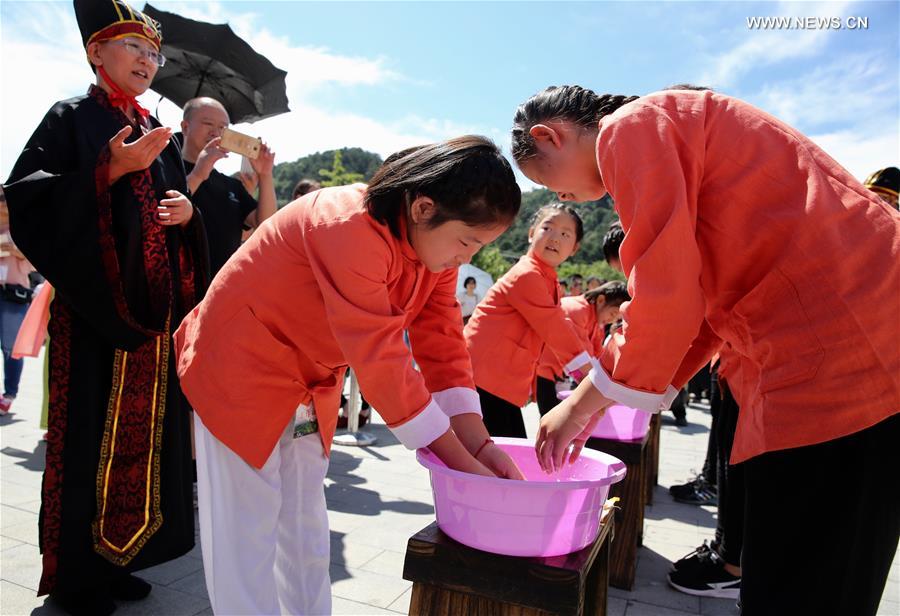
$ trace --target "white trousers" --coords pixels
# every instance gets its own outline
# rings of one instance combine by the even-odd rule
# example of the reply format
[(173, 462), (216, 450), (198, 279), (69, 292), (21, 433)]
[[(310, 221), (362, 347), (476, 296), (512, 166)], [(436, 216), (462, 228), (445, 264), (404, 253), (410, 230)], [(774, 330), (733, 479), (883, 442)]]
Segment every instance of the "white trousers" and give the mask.
[(318, 433), (292, 439), (292, 420), (262, 469), (258, 470), (248, 464), (212, 435), (194, 413), (200, 534), (206, 584), (213, 612), (224, 616), (288, 614), (295, 615), (321, 615), (331, 613), (331, 594), (329, 573), (330, 543), (324, 487), (328, 463)]

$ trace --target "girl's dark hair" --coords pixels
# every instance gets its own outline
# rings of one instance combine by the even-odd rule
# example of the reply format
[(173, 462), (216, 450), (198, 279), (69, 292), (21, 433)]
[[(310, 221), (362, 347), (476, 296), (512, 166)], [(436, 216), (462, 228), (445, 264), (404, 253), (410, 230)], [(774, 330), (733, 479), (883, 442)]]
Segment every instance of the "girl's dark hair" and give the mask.
[(535, 156), (537, 152), (534, 139), (530, 134), (531, 128), (537, 124), (555, 120), (567, 120), (585, 128), (596, 128), (599, 120), (604, 116), (614, 112), (620, 107), (639, 98), (635, 96), (613, 95), (607, 94), (599, 95), (588, 89), (574, 85), (551, 86), (531, 97), (517, 108), (513, 122), (511, 154), (517, 163)]
[(564, 212), (568, 214), (574, 219), (576, 227), (576, 242), (581, 242), (583, 238), (584, 232), (583, 221), (576, 209), (570, 205), (561, 203), (552, 203), (541, 207), (536, 211), (532, 219), (531, 227), (535, 228), (548, 216), (552, 213), (560, 212)]
[(609, 262), (613, 259), (619, 259), (619, 249), (625, 237), (625, 233), (619, 221), (615, 221), (610, 226), (603, 239), (603, 251), (606, 262)]
[(464, 281), (464, 287), (467, 287), (470, 282), (475, 283), (477, 286), (477, 282), (475, 278), (471, 276), (468, 276)]
[(681, 83), (668, 86), (662, 89), (667, 90), (676, 90), (699, 91), (713, 91), (710, 87), (686, 83)]
[(433, 199), (436, 206), (434, 214), (428, 221), (428, 228), (433, 228), (452, 220), (458, 220), (470, 226), (510, 224), (517, 214), (521, 203), (521, 192), (509, 163), (494, 143), (484, 136), (468, 135), (437, 143), (409, 148), (388, 157), (370, 181), (366, 195), (366, 206), (370, 215), (378, 221), (389, 226), (394, 236), (400, 237), (400, 217), (408, 215), (408, 207), (419, 195)]
[(319, 182), (315, 180), (307, 178), (303, 178), (297, 182), (292, 191), (292, 199), (296, 199), (301, 196), (321, 189), (321, 186)]
[(606, 283), (595, 289), (587, 291), (583, 294), (586, 300), (592, 304), (596, 304), (598, 297), (603, 296), (605, 299), (605, 305), (619, 306), (626, 301), (631, 299), (627, 289), (626, 283), (619, 281), (612, 281)]

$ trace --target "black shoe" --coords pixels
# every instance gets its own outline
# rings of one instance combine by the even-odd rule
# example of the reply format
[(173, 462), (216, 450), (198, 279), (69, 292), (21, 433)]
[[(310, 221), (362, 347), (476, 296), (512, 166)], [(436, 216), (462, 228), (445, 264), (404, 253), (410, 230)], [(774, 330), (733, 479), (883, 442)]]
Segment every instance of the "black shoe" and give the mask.
[[(695, 491), (697, 486), (702, 482), (707, 482), (701, 473), (694, 476), (694, 477), (683, 484), (677, 484), (669, 487), (669, 492), (673, 497), (680, 496), (686, 496)], [(692, 469), (692, 472), (697, 472)]]
[(704, 543), (685, 556), (672, 564), (671, 571), (680, 571), (699, 566), (702, 562), (711, 559), (711, 552), (718, 552), (718, 547), (714, 541), (710, 542), (704, 541)]
[(669, 490), (674, 500), (679, 503), (697, 505), (717, 505), (717, 488), (705, 480), (702, 475), (698, 475), (696, 478), (682, 485), (671, 486)]
[(152, 585), (144, 580), (128, 573), (117, 577), (110, 582), (110, 594), (114, 599), (126, 601), (134, 601), (146, 598), (152, 590)]
[(680, 416), (675, 416), (675, 425), (679, 427), (684, 427), (688, 426), (688, 422), (686, 418), (686, 416), (684, 416), (678, 415)]
[(668, 576), (669, 585), (678, 590), (689, 595), (732, 599), (740, 599), (741, 578), (732, 575), (725, 570), (723, 561), (716, 552), (710, 551), (711, 557), (698, 562), (698, 566), (671, 572)]
[(72, 616), (109, 616), (116, 610), (116, 606), (109, 594), (94, 589), (77, 592), (51, 592), (50, 599), (54, 602), (68, 614)]

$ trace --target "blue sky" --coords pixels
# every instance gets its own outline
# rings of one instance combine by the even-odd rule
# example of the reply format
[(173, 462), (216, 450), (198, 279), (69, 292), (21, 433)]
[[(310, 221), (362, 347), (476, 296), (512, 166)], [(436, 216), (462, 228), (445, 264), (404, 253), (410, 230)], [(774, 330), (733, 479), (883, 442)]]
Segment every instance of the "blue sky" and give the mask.
[[(314, 151), (344, 146), (360, 146), (384, 155), (405, 146), (468, 132), (486, 133), (506, 148), (508, 128), (516, 105), (547, 84), (577, 83), (601, 92), (643, 94), (677, 82), (701, 83), (756, 104), (801, 129), (858, 177), (878, 167), (900, 164), (900, 59), (899, 2), (326, 2), (157, 2), (153, 6), (208, 21), (225, 22), (287, 72), (292, 113), (238, 128), (261, 136), (272, 144), (281, 160), (291, 160)], [(56, 100), (82, 93), (92, 77), (84, 59), (70, 2), (4, 2), (0, 3), (0, 131), (0, 176), (5, 179), (19, 151), (44, 112)], [(835, 17), (844, 29), (750, 29), (748, 16)], [(180, 118), (178, 110), (164, 101), (157, 109), (163, 122), (174, 126)], [(846, 29), (848, 16), (868, 18), (868, 29)], [(159, 96), (147, 94), (144, 102), (155, 110)], [(225, 171), (238, 163), (226, 160)]]

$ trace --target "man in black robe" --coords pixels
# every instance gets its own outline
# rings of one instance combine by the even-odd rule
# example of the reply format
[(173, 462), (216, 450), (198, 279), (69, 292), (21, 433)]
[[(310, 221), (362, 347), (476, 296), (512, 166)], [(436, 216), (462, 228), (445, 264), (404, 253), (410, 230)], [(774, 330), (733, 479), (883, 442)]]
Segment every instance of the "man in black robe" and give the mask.
[(56, 289), (49, 327), (49, 429), (39, 525), (43, 568), (38, 594), (48, 593), (72, 614), (109, 614), (116, 608), (113, 599), (131, 600), (146, 597), (151, 585), (129, 573), (167, 561), (188, 552), (195, 545), (191, 487), (191, 454), (188, 407), (181, 393), (170, 348), (171, 333), (202, 294), (207, 281), (208, 257), (202, 220), (189, 201), (181, 153), (165, 129), (133, 99), (146, 90), (163, 59), (159, 52), (161, 37), (156, 23), (121, 0), (75, 0), (75, 9), (88, 57), (98, 77), (88, 94), (54, 104), (29, 140), (4, 188), (11, 216), (11, 232), (19, 248)]

